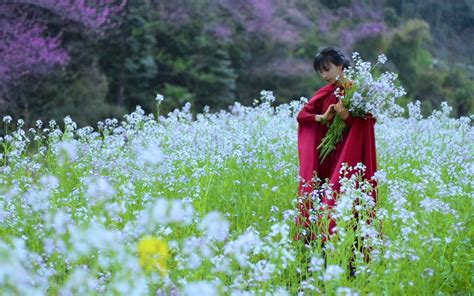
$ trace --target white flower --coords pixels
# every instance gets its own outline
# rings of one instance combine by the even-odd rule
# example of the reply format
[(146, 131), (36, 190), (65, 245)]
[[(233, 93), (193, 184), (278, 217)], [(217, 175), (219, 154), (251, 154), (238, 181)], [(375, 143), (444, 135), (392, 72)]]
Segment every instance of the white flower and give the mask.
[(224, 254), (233, 255), (240, 265), (244, 267), (249, 265), (248, 258), (249, 252), (253, 251), (254, 253), (258, 253), (261, 248), (263, 243), (258, 235), (255, 231), (250, 230), (241, 235), (234, 241), (227, 243), (224, 248)]
[(28, 190), (24, 197), (25, 202), (35, 211), (47, 210), (50, 205), (50, 194), (49, 190), (39, 190), (31, 189), (29, 190)]
[(214, 266), (212, 270), (212, 272), (218, 272), (231, 273), (232, 271), (231, 266), (230, 268), (231, 260), (226, 256), (222, 255), (218, 255), (216, 256), (211, 258), (210, 260), (213, 264)]
[(271, 103), (274, 102), (276, 98), (275, 97), (273, 94), (273, 92), (271, 91), (262, 90), (260, 93), (262, 103), (263, 102)]
[(340, 277), (344, 272), (344, 271), (340, 266), (336, 265), (328, 265), (322, 279), (325, 281), (336, 280), (340, 278)]
[(43, 176), (40, 178), (40, 182), (45, 189), (54, 189), (58, 187), (59, 185), (59, 181), (57, 177), (53, 176)]
[(226, 220), (222, 214), (214, 211), (207, 214), (205, 218), (199, 223), (198, 227), (201, 231), (205, 232), (208, 237), (219, 241), (223, 241), (227, 238), (229, 231), (230, 227), (230, 223)]
[(360, 294), (356, 292), (355, 292), (349, 288), (345, 287), (338, 287), (336, 291), (337, 296), (338, 295), (345, 296), (357, 296)]
[(309, 272), (316, 272), (320, 271), (324, 269), (324, 259), (318, 256), (312, 256), (310, 262)]
[(141, 151), (137, 149), (137, 154), (139, 158), (139, 159), (138, 163), (140, 167), (146, 164), (158, 164), (162, 162), (164, 158), (164, 156), (162, 150), (158, 145), (149, 144), (145, 147), (141, 147)]
[[(23, 239), (13, 238), (11, 246), (2, 240), (0, 240), (0, 276), (2, 287), (14, 287), (15, 291), (20, 295), (42, 295), (47, 287), (40, 285), (42, 280), (38, 274), (33, 269), (30, 260), (32, 253), (30, 253)], [(8, 295), (8, 289), (6, 293)]]
[(63, 119), (63, 120), (65, 124), (65, 129), (71, 131), (76, 130), (77, 128), (77, 126), (76, 121), (75, 123), (69, 115)]
[(58, 146), (58, 153), (63, 153), (67, 156), (69, 160), (74, 161), (77, 157), (77, 152), (78, 148), (77, 141), (73, 140), (69, 140), (67, 141), (63, 141), (59, 143), (58, 142), (57, 148)]
[(157, 198), (148, 208), (141, 212), (139, 222), (140, 220), (140, 224), (147, 227), (153, 228), (152, 226), (156, 223), (165, 225), (165, 224), (169, 223), (168, 208), (169, 210), (169, 201), (163, 198)]
[(61, 235), (66, 233), (67, 227), (67, 225), (71, 222), (71, 218), (70, 215), (60, 210), (54, 215), (54, 216), (51, 227), (52, 226), (53, 227), (56, 233)]
[(199, 282), (194, 282), (188, 283), (185, 287), (183, 291), (183, 295), (186, 296), (203, 296), (201, 295), (211, 296), (218, 295), (218, 291), (217, 288), (214, 284), (207, 282), (201, 281)]
[(171, 206), (169, 214), (169, 218), (171, 222), (180, 222), (187, 225), (191, 223), (193, 216), (194, 212), (194, 208), (189, 204), (185, 204), (180, 200), (174, 200), (171, 202)]
[(89, 197), (94, 205), (100, 202), (106, 201), (115, 196), (116, 192), (113, 186), (109, 182), (107, 178), (103, 177), (99, 177), (95, 179), (93, 178), (87, 178), (87, 188), (85, 194), (88, 198)]
[(267, 260), (261, 260), (252, 266), (253, 268), (253, 273), (252, 278), (257, 281), (260, 282), (265, 282), (269, 280), (270, 280), (271, 276), (275, 270), (276, 266)]
[(164, 100), (164, 96), (160, 94), (157, 94), (155, 99), (158, 104), (159, 104)]
[(383, 64), (387, 61), (387, 57), (383, 54), (380, 54), (378, 57), (378, 62), (382, 64)]
[(12, 117), (8, 115), (3, 117), (3, 122), (7, 124), (8, 124), (12, 121)]

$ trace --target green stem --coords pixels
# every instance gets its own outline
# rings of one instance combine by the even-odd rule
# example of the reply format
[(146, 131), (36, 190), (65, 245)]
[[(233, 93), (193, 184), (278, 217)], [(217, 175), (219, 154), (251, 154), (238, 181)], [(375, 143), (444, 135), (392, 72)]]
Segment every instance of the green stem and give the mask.
[(336, 148), (336, 144), (340, 142), (342, 139), (343, 132), (346, 125), (344, 121), (340, 116), (336, 116), (333, 121), (328, 130), (325, 136), (322, 140), (320, 144), (317, 148), (319, 150), (320, 158), (320, 163), (323, 163), (328, 154)]

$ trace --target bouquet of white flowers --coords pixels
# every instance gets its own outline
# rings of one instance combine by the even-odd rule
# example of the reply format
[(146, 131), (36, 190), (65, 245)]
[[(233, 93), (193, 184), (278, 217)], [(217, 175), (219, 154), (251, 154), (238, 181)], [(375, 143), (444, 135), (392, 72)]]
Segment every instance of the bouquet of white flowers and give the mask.
[[(373, 67), (370, 62), (364, 62), (356, 51), (352, 56), (355, 66), (344, 70), (344, 77), (340, 80), (342, 88), (337, 88), (335, 92), (336, 96), (340, 99), (345, 107), (351, 112), (352, 116), (359, 117), (364, 117), (371, 116), (377, 118), (382, 115), (399, 112), (401, 108), (395, 104), (395, 99), (406, 94), (402, 86), (396, 86), (397, 74), (390, 72), (385, 72), (376, 77), (371, 73), (378, 64), (384, 64), (387, 59), (383, 54), (378, 56), (378, 61)], [(320, 154), (321, 164), (331, 151), (335, 149), (336, 144), (342, 140), (344, 129), (346, 125), (343, 119), (338, 116), (336, 116), (331, 124), (327, 133), (320, 144), (317, 148)]]

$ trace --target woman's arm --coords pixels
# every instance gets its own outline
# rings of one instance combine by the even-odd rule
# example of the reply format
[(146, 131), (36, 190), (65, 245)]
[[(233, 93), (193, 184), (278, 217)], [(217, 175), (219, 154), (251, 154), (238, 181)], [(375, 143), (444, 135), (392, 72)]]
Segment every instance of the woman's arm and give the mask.
[[(302, 110), (298, 113), (297, 118), (298, 123), (310, 123), (314, 124), (316, 122), (320, 122), (320, 120), (325, 117), (320, 117), (325, 115), (326, 120), (330, 120), (335, 116), (334, 106), (330, 107), (322, 115), (323, 109), (323, 104), (324, 100), (329, 94), (333, 92), (335, 88), (332, 84), (328, 84), (317, 91), (309, 101), (303, 106)], [(334, 114), (328, 114), (332, 112)], [(320, 116), (315, 116), (319, 114)]]
[(329, 106), (324, 114), (317, 114), (316, 112), (316, 108), (312, 105), (309, 103), (304, 106), (302, 110), (298, 113), (297, 120), (300, 123), (310, 123), (319, 122), (325, 124), (334, 117), (336, 113), (334, 108), (334, 104), (329, 105)]
[(317, 112), (316, 107), (311, 101), (309, 102), (303, 106), (302, 110), (298, 113), (297, 118), (298, 123), (314, 123), (316, 120), (315, 116), (316, 118)]
[(342, 101), (339, 101), (334, 107), (336, 113), (343, 119), (347, 126), (351, 126), (354, 120), (354, 118), (352, 115), (342, 103)]

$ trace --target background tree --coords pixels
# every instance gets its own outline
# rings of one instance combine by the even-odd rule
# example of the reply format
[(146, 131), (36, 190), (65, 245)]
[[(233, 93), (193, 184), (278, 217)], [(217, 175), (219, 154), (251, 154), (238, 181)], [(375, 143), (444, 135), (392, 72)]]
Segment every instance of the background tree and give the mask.
[[(78, 0), (74, 1), (64, 0), (19, 0), (0, 2), (0, 55), (0, 99), (2, 111), (24, 119), (28, 122), (33, 121), (39, 117), (48, 118), (61, 118), (68, 113), (78, 118), (80, 124), (86, 124), (92, 120), (101, 118), (108, 113), (109, 109), (104, 99), (107, 92), (107, 80), (97, 68), (97, 59), (93, 54), (89, 55), (97, 40), (106, 35), (107, 30), (114, 27), (113, 17), (119, 14), (126, 2), (118, 3), (108, 0), (96, 1), (92, 3)], [(83, 110), (96, 105), (103, 108), (96, 108), (86, 114)]]

